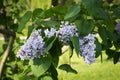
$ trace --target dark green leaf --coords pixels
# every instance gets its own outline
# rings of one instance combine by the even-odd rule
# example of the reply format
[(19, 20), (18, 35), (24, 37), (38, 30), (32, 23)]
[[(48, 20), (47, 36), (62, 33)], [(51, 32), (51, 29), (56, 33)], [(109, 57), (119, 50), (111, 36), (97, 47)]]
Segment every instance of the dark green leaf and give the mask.
[(80, 4), (74, 4), (69, 10), (66, 14), (64, 18), (66, 20), (67, 20), (77, 15), (80, 11)]
[(116, 17), (120, 18), (120, 6), (119, 6), (113, 10), (115, 15), (116, 15)]
[(119, 37), (120, 36), (115, 33), (112, 33), (108, 31), (107, 30), (107, 35), (111, 41), (117, 41)]
[(79, 38), (75, 36), (71, 36), (73, 37), (70, 37), (71, 42), (72, 40), (73, 47), (74, 47), (77, 54), (78, 56), (80, 52), (79, 48), (80, 50), (79, 42)]
[(55, 40), (55, 42), (54, 42), (52, 47), (49, 51), (51, 55), (51, 59), (54, 66), (57, 67), (58, 66), (59, 58), (59, 57), (62, 53), (61, 46), (58, 40), (59, 39)]
[(76, 20), (75, 23), (77, 27), (78, 31), (82, 37), (83, 36), (84, 36), (90, 33), (94, 28), (95, 27), (93, 21), (91, 20), (86, 20), (82, 19), (80, 20)]
[(30, 60), (31, 69), (33, 74), (38, 77), (45, 73), (49, 68), (51, 64), (51, 60), (47, 57), (40, 57), (42, 58), (37, 58)]
[(42, 14), (43, 10), (39, 8), (36, 8), (33, 12), (32, 16), (33, 20), (34, 20), (40, 16)]
[(44, 10), (44, 13), (39, 17), (42, 18), (40, 17), (44, 18), (48, 18), (54, 16), (54, 14), (51, 8), (47, 10)]
[(18, 27), (18, 32), (22, 32), (22, 31), (25, 27), (26, 23), (30, 20), (32, 13), (31, 11), (27, 11), (22, 18)]
[(113, 33), (114, 29), (114, 26), (116, 25), (114, 25), (112, 20), (108, 14), (108, 18), (106, 20), (105, 18), (106, 29), (111, 32)]
[(106, 29), (104, 27), (100, 27), (99, 26), (98, 31), (99, 34), (102, 39), (102, 43), (106, 45), (107, 43), (107, 36)]
[(120, 49), (120, 41), (114, 41), (113, 43), (116, 49), (116, 50)]
[(73, 69), (70, 65), (67, 64), (63, 64), (59, 66), (59, 69), (64, 70), (67, 72), (69, 72), (77, 74), (77, 71)]
[(116, 52), (115, 54), (114, 52), (113, 61), (115, 65), (119, 60), (120, 58), (120, 52)]
[(70, 45), (69, 50), (68, 48), (69, 52), (69, 58), (71, 58), (73, 54), (73, 45)]
[(58, 80), (57, 76), (58, 78), (58, 73), (56, 69), (52, 63), (50, 67), (48, 70), (49, 74), (50, 73), (53, 80)]
[(54, 43), (57, 38), (58, 37), (51, 37), (53, 38), (49, 38), (46, 43), (47, 47), (45, 50), (46, 53), (48, 53), (48, 52), (52, 47)]
[(107, 48), (106, 53), (108, 57), (107, 59), (109, 59), (113, 58), (113, 57), (115, 53), (115, 51), (110, 49), (108, 49)]
[(29, 38), (29, 37), (32, 32), (34, 28), (33, 24), (32, 26), (29, 26), (28, 29), (27, 38)]
[(96, 47), (95, 51), (96, 51), (95, 55), (96, 59), (101, 53), (102, 49), (102, 47), (98, 40), (96, 38), (95, 45), (96, 43)]
[(92, 16), (96, 18), (102, 19), (106, 18), (106, 12), (105, 14), (104, 10), (102, 10), (101, 5), (100, 7), (101, 3), (100, 0), (89, 0), (85, 1), (87, 0), (82, 0), (82, 3), (86, 6), (88, 13)]

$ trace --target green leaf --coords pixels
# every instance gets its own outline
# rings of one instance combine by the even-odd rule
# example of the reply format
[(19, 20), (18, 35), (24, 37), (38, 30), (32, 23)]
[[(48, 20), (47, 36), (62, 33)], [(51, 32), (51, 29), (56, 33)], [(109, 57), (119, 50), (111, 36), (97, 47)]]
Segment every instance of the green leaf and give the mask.
[(23, 74), (25, 74), (31, 71), (31, 67), (30, 66), (26, 66), (24, 69)]
[(80, 50), (79, 42), (79, 38), (77, 36), (73, 36), (71, 37), (70, 38), (71, 42), (72, 40), (73, 47), (74, 47), (77, 54), (78, 56), (80, 52), (79, 48)]
[(51, 8), (47, 10), (44, 10), (43, 14), (39, 17), (42, 18), (40, 17), (44, 18), (48, 18), (54, 16), (54, 14)]
[(72, 44), (70, 45), (68, 51), (69, 49), (69, 57), (70, 59), (73, 55), (73, 48), (74, 48)]
[(41, 21), (41, 24), (45, 26), (46, 27), (54, 27), (60, 25), (57, 21), (54, 21), (50, 20), (48, 21)]
[(33, 11), (32, 18), (34, 20), (40, 16), (42, 14), (43, 10), (41, 8), (37, 8)]
[(106, 25), (106, 29), (111, 32), (113, 33), (114, 31), (114, 26), (116, 25), (114, 25), (112, 20), (108, 14), (108, 18), (104, 20)]
[(120, 41), (113, 41), (114, 46), (116, 49), (116, 50), (120, 49)]
[(34, 28), (34, 26), (32, 25), (28, 27), (27, 39), (28, 37), (29, 39), (30, 34), (31, 34)]
[(107, 35), (111, 41), (117, 41), (119, 39), (119, 35), (115, 34), (117, 33), (112, 33), (108, 31), (107, 30)]
[(51, 76), (44, 75), (46, 76), (42, 76), (39, 80), (53, 80), (51, 77)]
[(61, 45), (58, 40), (57, 38), (55, 41), (56, 42), (54, 42), (52, 47), (49, 51), (51, 55), (51, 59), (54, 66), (57, 67), (58, 65), (59, 60), (59, 56), (62, 54)]
[(93, 21), (91, 20), (86, 20), (82, 19), (80, 20), (76, 20), (75, 23), (77, 27), (78, 31), (82, 37), (83, 36), (84, 36), (90, 33), (94, 28), (95, 27)]
[(14, 80), (29, 80), (31, 78), (26, 75), (22, 73), (19, 74), (15, 74), (14, 76)]
[(26, 24), (30, 19), (32, 15), (32, 12), (31, 11), (27, 11), (22, 18), (18, 27), (18, 32), (22, 32), (23, 28), (24, 29)]
[(98, 31), (99, 34), (102, 39), (102, 43), (106, 45), (107, 43), (107, 36), (106, 29), (104, 27), (100, 27), (99, 26)]
[(63, 64), (59, 66), (59, 69), (64, 70), (67, 72), (69, 72), (77, 74), (77, 71), (73, 69), (70, 65), (67, 64)]
[(100, 0), (89, 0), (85, 1), (87, 0), (82, 0), (82, 2), (85, 6), (89, 14), (94, 17), (98, 19), (102, 19), (106, 18), (106, 14), (103, 9), (102, 9), (100, 5), (101, 5), (101, 4)]
[(52, 63), (50, 67), (48, 70), (49, 74), (50, 73), (53, 80), (58, 80), (58, 73), (54, 65)]
[(101, 55), (102, 47), (98, 40), (96, 38), (95, 45), (96, 43), (96, 47), (95, 52), (96, 50), (95, 56), (96, 58), (99, 57), (100, 53)]
[(120, 6), (119, 6), (113, 10), (115, 15), (116, 15), (116, 17), (120, 18)]
[(64, 15), (67, 11), (67, 7), (66, 6), (62, 6), (58, 5), (59, 6), (56, 6), (52, 8), (53, 12), (54, 12), (58, 15), (59, 14)]
[(45, 51), (47, 54), (52, 47), (54, 43), (57, 38), (58, 37), (52, 37), (48, 39), (46, 43), (47, 47), (46, 47)]
[(116, 52), (115, 54), (114, 52), (113, 61), (115, 65), (119, 60), (120, 58), (120, 52)]
[(64, 18), (64, 20), (67, 20), (77, 15), (80, 11), (80, 4), (74, 4), (69, 10), (66, 14)]
[(37, 77), (38, 77), (45, 73), (49, 68), (51, 64), (51, 60), (47, 57), (40, 57), (42, 58), (37, 58), (30, 60), (31, 69), (33, 74)]
[(108, 57), (106, 58), (109, 59), (113, 58), (115, 51), (110, 49), (107, 49), (106, 52), (105, 52)]

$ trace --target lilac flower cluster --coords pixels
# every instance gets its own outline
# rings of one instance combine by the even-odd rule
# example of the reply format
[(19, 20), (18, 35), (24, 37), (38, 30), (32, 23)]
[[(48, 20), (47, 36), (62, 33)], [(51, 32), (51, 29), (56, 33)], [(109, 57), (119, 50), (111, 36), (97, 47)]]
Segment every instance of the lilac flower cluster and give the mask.
[(57, 32), (57, 34), (61, 41), (65, 43), (66, 45), (70, 40), (70, 36), (78, 36), (78, 32), (76, 26), (77, 25), (71, 24), (70, 26), (69, 22), (61, 22), (60, 28)]
[[(41, 29), (37, 29), (39, 30), (35, 30), (33, 33), (32, 32), (30, 36), (24, 45), (22, 46), (21, 47), (18, 52), (17, 55), (18, 58), (19, 56), (22, 60), (26, 59), (30, 59), (39, 58), (40, 56), (45, 54), (45, 45), (46, 47), (43, 37), (41, 35)], [(60, 27), (58, 31), (55, 30), (57, 29), (51, 28), (49, 31), (48, 29), (44, 30), (44, 32), (45, 36), (49, 38), (53, 36), (58, 36), (61, 42), (63, 42), (66, 46), (70, 40), (70, 36), (77, 36), (79, 37), (77, 29), (75, 25), (73, 24), (69, 24), (69, 22), (61, 22), (61, 23)], [(87, 36), (81, 37), (79, 39), (80, 50), (80, 54), (84, 59), (84, 61), (88, 64), (93, 64), (91, 63), (95, 62), (95, 51), (96, 45), (94, 44), (95, 38), (93, 37), (96, 37), (92, 34), (88, 34)]]
[(44, 54), (45, 46), (45, 42), (43, 40), (42, 36), (40, 36), (41, 30), (40, 29), (35, 31), (30, 35), (30, 37), (29, 38), (23, 46), (22, 45), (17, 54), (17, 57), (20, 57), (22, 60), (27, 59), (31, 59), (41, 57), (39, 56)]
[(85, 63), (89, 64), (93, 64), (91, 63), (95, 62), (95, 51), (96, 45), (94, 44), (95, 40), (95, 35), (91, 34), (86, 35), (88, 36), (82, 37), (79, 39), (80, 47), (80, 52), (81, 56), (83, 56)]

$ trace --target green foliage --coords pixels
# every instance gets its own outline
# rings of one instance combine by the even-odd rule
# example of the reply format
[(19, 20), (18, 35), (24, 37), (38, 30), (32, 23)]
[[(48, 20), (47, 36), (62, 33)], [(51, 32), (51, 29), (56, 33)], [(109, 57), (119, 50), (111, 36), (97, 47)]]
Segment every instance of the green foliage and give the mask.
[(98, 31), (100, 36), (102, 39), (102, 43), (105, 44), (107, 43), (107, 33), (104, 27), (99, 27)]
[(76, 16), (80, 11), (80, 4), (76, 4), (72, 5), (72, 6), (68, 12), (66, 14), (64, 18), (64, 20), (68, 20)]
[(100, 53), (101, 55), (102, 47), (98, 40), (96, 39), (95, 43), (96, 45), (96, 55), (95, 56), (96, 58), (99, 57)]
[(49, 68), (51, 64), (51, 60), (47, 57), (40, 57), (42, 58), (38, 58), (30, 60), (31, 69), (33, 74), (38, 77), (45, 73)]
[(73, 69), (70, 65), (66, 64), (63, 64), (59, 66), (59, 69), (65, 70), (68, 74), (69, 72), (77, 74), (77, 71)]
[(115, 15), (116, 15), (116, 17), (120, 18), (120, 6), (119, 6), (113, 10)]
[(32, 13), (31, 11), (27, 11), (22, 18), (18, 27), (18, 32), (22, 32), (22, 31), (25, 27), (26, 23), (30, 20)]
[(93, 21), (92, 20), (88, 20), (82, 19), (80, 20), (76, 20), (75, 23), (77, 27), (78, 31), (82, 37), (83, 36), (84, 36), (90, 33), (91, 33), (95, 26), (94, 25)]
[(54, 66), (57, 67), (58, 65), (59, 60), (59, 56), (62, 54), (61, 45), (58, 40), (59, 39), (56, 39), (51, 48), (49, 52), (50, 52), (51, 56), (51, 59)]
[(71, 42), (72, 40), (73, 47), (74, 47), (77, 54), (78, 56), (80, 52), (79, 49), (80, 49), (79, 42), (79, 38), (75, 36), (71, 36), (73, 37), (70, 37)]

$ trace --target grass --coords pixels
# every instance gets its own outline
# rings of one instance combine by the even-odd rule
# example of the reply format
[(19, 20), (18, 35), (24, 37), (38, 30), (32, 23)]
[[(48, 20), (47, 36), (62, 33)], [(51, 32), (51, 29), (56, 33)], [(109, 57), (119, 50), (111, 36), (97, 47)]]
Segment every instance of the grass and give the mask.
[[(115, 66), (112, 61), (113, 60), (106, 60), (107, 56), (103, 53), (104, 54), (103, 63), (101, 63), (100, 58), (101, 57), (97, 58), (96, 62), (91, 65), (85, 64), (83, 59), (81, 58), (83, 57), (79, 57), (79, 58), (75, 55), (77, 54), (74, 54), (71, 60), (71, 67), (77, 71), (78, 73), (76, 74), (72, 73), (68, 73), (65, 71), (58, 69), (59, 76), (58, 74), (59, 80), (119, 80), (120, 75), (119, 71), (120, 69), (120, 65), (119, 61)], [(69, 61), (69, 59), (65, 56), (68, 56), (67, 52), (66, 54), (62, 55), (60, 58), (59, 66), (61, 64), (68, 63)]]

